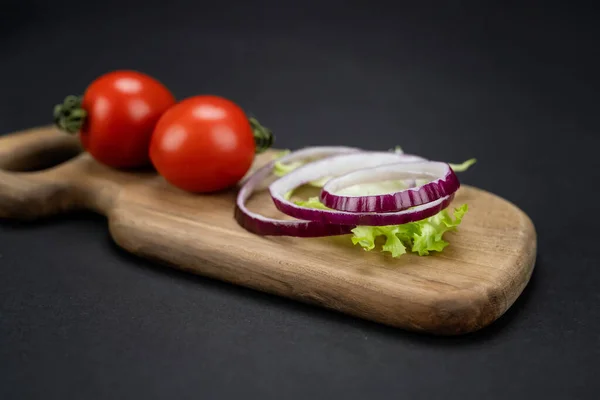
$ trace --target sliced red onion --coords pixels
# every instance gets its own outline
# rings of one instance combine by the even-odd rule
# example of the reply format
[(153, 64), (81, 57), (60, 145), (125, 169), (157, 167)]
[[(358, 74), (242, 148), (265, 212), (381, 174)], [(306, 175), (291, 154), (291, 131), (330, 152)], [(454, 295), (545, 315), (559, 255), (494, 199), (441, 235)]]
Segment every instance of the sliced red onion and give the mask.
[[(386, 152), (367, 152), (348, 147), (315, 147), (293, 152), (277, 160), (273, 160), (248, 177), (238, 193), (235, 211), (235, 218), (242, 227), (254, 233), (265, 235), (308, 237), (328, 236), (349, 234), (354, 227), (360, 225), (371, 226), (396, 225), (421, 220), (432, 216), (444, 209), (453, 201), (454, 193), (451, 184), (452, 179), (440, 174), (438, 163), (431, 163), (418, 156)], [(380, 181), (387, 176), (412, 185), (419, 178), (437, 178), (436, 184), (426, 189), (422, 187), (400, 191), (396, 193), (416, 192), (421, 203), (412, 208), (394, 212), (356, 212), (315, 209), (298, 206), (286, 199), (286, 194), (303, 185), (323, 178), (332, 177), (326, 184), (328, 190), (326, 195), (332, 199), (350, 197), (331, 194), (337, 189), (342, 188), (353, 182)], [(284, 213), (297, 218), (298, 220), (280, 220), (266, 217), (248, 210), (245, 204), (252, 194), (274, 178), (275, 180), (269, 187), (270, 193), (276, 207)], [(300, 161), (308, 163), (280, 178), (273, 177), (273, 167), (277, 161), (284, 163)], [(373, 179), (367, 178), (373, 171), (378, 174)], [(360, 199), (366, 196), (355, 196)]]
[[(445, 196), (453, 194), (460, 186), (459, 180), (453, 170), (447, 163), (437, 162), (424, 162), (418, 163), (384, 165), (372, 168), (361, 169), (329, 180), (324, 186), (320, 195), (320, 200), (325, 206), (335, 210), (353, 212), (375, 212), (382, 213), (399, 211), (431, 202)], [(375, 195), (362, 195), (356, 196), (335, 194), (341, 190), (355, 185), (392, 180), (406, 180), (408, 179), (426, 179), (431, 180), (423, 185), (390, 193), (383, 193)]]
[(447, 207), (453, 200), (455, 194), (452, 194), (428, 203), (409, 209), (401, 211), (389, 213), (357, 213), (342, 211), (307, 208), (296, 205), (284, 199), (278, 198), (273, 199), (277, 208), (284, 213), (299, 219), (327, 223), (352, 226), (377, 226), (398, 225), (421, 220), (433, 216)]
[(263, 185), (263, 181), (272, 178), (273, 165), (278, 161), (286, 163), (301, 160), (325, 158), (331, 156), (356, 152), (357, 149), (346, 147), (316, 147), (314, 148), (306, 148), (289, 154), (277, 160), (273, 160), (249, 176), (238, 193), (234, 215), (237, 222), (246, 230), (261, 235), (307, 237), (316, 237), (342, 235), (350, 233), (355, 226), (341, 225), (312, 221), (300, 221), (280, 220), (266, 217), (251, 211), (246, 207), (246, 201)]
[[(389, 165), (398, 165), (403, 162), (408, 163), (417, 163), (421, 165), (427, 165), (421, 157), (379, 152), (363, 152), (361, 153), (340, 155), (331, 157), (308, 164), (295, 170), (271, 184), (269, 188), (273, 200), (277, 208), (283, 213), (299, 219), (346, 225), (360, 225), (377, 226), (402, 224), (415, 221), (432, 216), (449, 205), (453, 197), (452, 192), (442, 197), (431, 198), (427, 204), (421, 204), (411, 209), (389, 213), (367, 212), (353, 212), (334, 210), (327, 210), (308, 208), (296, 205), (285, 198), (286, 193), (311, 181), (327, 176), (337, 176), (355, 171)], [(407, 176), (407, 178), (414, 178), (414, 176)]]

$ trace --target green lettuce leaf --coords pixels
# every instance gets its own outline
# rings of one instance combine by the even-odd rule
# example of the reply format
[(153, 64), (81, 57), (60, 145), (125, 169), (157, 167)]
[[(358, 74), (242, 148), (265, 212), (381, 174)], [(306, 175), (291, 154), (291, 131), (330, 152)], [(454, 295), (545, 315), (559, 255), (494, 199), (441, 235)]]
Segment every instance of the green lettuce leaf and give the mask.
[(305, 163), (299, 162), (299, 161), (286, 164), (281, 162), (282, 161), (277, 161), (274, 165), (273, 172), (275, 176), (281, 177), (285, 175), (302, 166)]
[(470, 166), (471, 166), (476, 163), (476, 159), (474, 158), (470, 158), (472, 159), (467, 160), (460, 164), (455, 164), (449, 163), (450, 167), (456, 172), (463, 172), (470, 168)]
[(357, 227), (352, 230), (353, 235), (352, 240), (353, 244), (359, 244), (364, 250), (369, 251), (375, 249), (375, 239), (380, 236), (385, 236), (386, 241), (381, 250), (391, 252), (393, 258), (406, 253), (406, 248), (421, 256), (429, 255), (432, 251), (441, 252), (449, 243), (443, 239), (443, 235), (449, 231), (455, 231), (462, 221), (465, 214), (468, 210), (468, 205), (464, 204), (454, 210), (452, 217), (447, 209), (443, 210), (431, 217), (418, 221), (400, 225), (377, 227), (361, 226)]
[[(276, 161), (274, 165), (273, 170), (273, 174), (278, 177), (281, 177), (304, 165), (306, 163), (299, 161), (286, 164), (280, 161)], [(325, 177), (308, 183), (311, 186), (320, 188), (331, 178)]]
[(392, 257), (398, 257), (401, 255), (406, 253), (406, 246), (400, 238), (402, 229), (402, 225), (398, 225), (396, 226), (384, 226), (380, 227), (358, 226), (352, 230), (353, 236), (351, 240), (354, 245), (358, 244), (366, 251), (372, 251), (376, 246), (375, 241), (378, 236), (385, 236), (386, 240), (382, 247), (382, 251), (386, 251), (391, 253)]
[(311, 197), (307, 200), (300, 200), (293, 202), (297, 205), (308, 208), (321, 209), (326, 209), (324, 210), (330, 209), (324, 205), (319, 201), (318, 197)]
[[(389, 252), (395, 258), (405, 254), (408, 250), (421, 256), (425, 256), (433, 252), (441, 252), (450, 244), (443, 239), (443, 235), (449, 231), (455, 231), (461, 223), (464, 216), (468, 210), (468, 205), (464, 204), (454, 210), (453, 215), (446, 209), (431, 217), (418, 221), (400, 225), (382, 226), (358, 226), (352, 230), (351, 242), (355, 245), (360, 245), (366, 252), (375, 249), (377, 238), (383, 236), (385, 240), (380, 251)], [(294, 201), (297, 205), (309, 208), (322, 209), (329, 209), (319, 201), (318, 197), (312, 197), (306, 200)]]

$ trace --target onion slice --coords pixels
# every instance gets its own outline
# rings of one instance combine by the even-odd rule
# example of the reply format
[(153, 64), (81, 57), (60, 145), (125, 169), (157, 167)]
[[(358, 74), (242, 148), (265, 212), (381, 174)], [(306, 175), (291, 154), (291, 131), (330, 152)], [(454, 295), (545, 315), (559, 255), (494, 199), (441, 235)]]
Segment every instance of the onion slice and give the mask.
[(344, 211), (316, 209), (298, 206), (284, 199), (273, 198), (277, 209), (286, 214), (299, 219), (332, 224), (354, 226), (383, 226), (404, 224), (421, 220), (432, 216), (449, 206), (455, 196), (452, 194), (428, 203), (409, 209), (401, 211), (388, 213), (356, 213)]
[[(352, 212), (376, 212), (381, 213), (399, 211), (431, 202), (454, 193), (460, 187), (460, 183), (455, 173), (447, 163), (439, 162), (423, 162), (421, 163), (401, 163), (370, 168), (362, 169), (329, 180), (324, 186), (320, 195), (320, 200), (326, 207), (337, 210)], [(422, 185), (391, 193), (384, 193), (373, 195), (342, 195), (334, 193), (348, 187), (361, 184), (391, 180), (406, 180), (409, 179), (429, 179), (430, 181)]]
[[(347, 154), (329, 157), (306, 165), (295, 170), (271, 184), (269, 188), (273, 200), (277, 209), (288, 215), (299, 219), (344, 225), (360, 225), (375, 226), (394, 225), (417, 221), (434, 215), (449, 205), (458, 186), (456, 184), (453, 191), (447, 189), (446, 195), (434, 195), (426, 204), (422, 203), (413, 208), (390, 213), (370, 212), (356, 212), (316, 209), (299, 206), (288, 200), (284, 194), (311, 181), (327, 176), (336, 176), (383, 166), (390, 168), (406, 163), (408, 170), (416, 168), (409, 168), (416, 163), (422, 168), (430, 162), (424, 162), (421, 157), (409, 155), (377, 152), (362, 152), (353, 154)], [(423, 171), (417, 176), (425, 176)], [(406, 174), (405, 178), (415, 178)], [(448, 189), (452, 188), (449, 184)]]
[(280, 159), (271, 161), (249, 176), (239, 191), (237, 196), (234, 216), (239, 225), (250, 232), (261, 235), (307, 237), (319, 237), (349, 234), (354, 227), (346, 225), (339, 225), (315, 221), (283, 220), (269, 218), (249, 210), (246, 206), (247, 200), (264, 185), (264, 181), (273, 178), (272, 171), (275, 163), (279, 161), (284, 163), (320, 159), (336, 155), (356, 152), (359, 150), (349, 147), (310, 147), (290, 153)]
[[(349, 234), (357, 225), (374, 226), (397, 225), (422, 220), (436, 214), (450, 205), (460, 184), (456, 176), (448, 164), (428, 161), (421, 157), (400, 153), (365, 151), (355, 148), (341, 147), (311, 147), (290, 153), (280, 159), (271, 161), (248, 177), (238, 192), (234, 216), (237, 221), (246, 230), (261, 235), (307, 237), (317, 237)], [(383, 181), (387, 179), (402, 181), (408, 184), (411, 188), (395, 192), (364, 196), (354, 196), (340, 195), (337, 191), (356, 184)], [(318, 209), (299, 206), (288, 200), (286, 195), (301, 186), (319, 180), (327, 180), (320, 195), (321, 200), (328, 209)], [(264, 188), (266, 183), (276, 208), (297, 220), (285, 220), (269, 218), (249, 210), (245, 204), (255, 192)], [(273, 175), (273, 168), (277, 162), (305, 164), (279, 178)], [(433, 181), (415, 187), (415, 182), (425, 178)]]

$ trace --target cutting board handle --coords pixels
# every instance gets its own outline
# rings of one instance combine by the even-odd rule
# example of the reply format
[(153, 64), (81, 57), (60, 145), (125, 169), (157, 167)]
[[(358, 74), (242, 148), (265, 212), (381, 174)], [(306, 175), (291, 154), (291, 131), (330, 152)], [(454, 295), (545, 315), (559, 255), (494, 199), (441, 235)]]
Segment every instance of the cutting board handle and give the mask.
[(55, 214), (72, 206), (74, 198), (71, 192), (71, 186), (67, 178), (60, 174), (55, 173), (57, 166), (80, 153), (81, 148), (76, 137), (62, 133), (52, 128), (37, 128), (20, 133), (10, 134), (0, 137), (0, 218), (32, 219)]

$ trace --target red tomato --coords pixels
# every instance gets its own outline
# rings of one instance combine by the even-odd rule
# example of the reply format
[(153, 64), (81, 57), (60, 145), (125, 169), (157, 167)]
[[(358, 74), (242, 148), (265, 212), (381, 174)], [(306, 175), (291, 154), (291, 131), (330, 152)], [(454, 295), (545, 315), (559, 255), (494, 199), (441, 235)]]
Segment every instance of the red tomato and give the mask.
[(247, 116), (241, 108), (230, 100), (215, 96), (206, 95), (191, 97), (177, 104), (164, 113), (157, 124), (152, 137), (150, 148), (150, 157), (155, 168), (165, 179), (173, 185), (189, 192), (202, 193), (217, 191), (232, 187), (245, 175), (251, 166), (255, 153), (255, 144), (253, 130)]
[(92, 82), (84, 93), (81, 106), (88, 113), (80, 130), (80, 139), (84, 148), (99, 162), (117, 168), (130, 168), (150, 165), (148, 150), (153, 130), (160, 116), (176, 102), (175, 96), (161, 83), (148, 75), (133, 71), (114, 71), (101, 76)]

